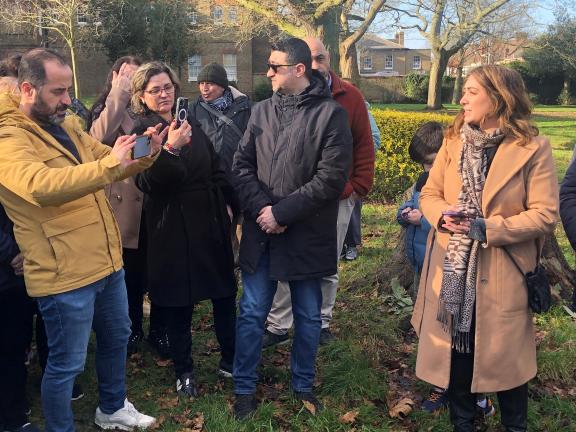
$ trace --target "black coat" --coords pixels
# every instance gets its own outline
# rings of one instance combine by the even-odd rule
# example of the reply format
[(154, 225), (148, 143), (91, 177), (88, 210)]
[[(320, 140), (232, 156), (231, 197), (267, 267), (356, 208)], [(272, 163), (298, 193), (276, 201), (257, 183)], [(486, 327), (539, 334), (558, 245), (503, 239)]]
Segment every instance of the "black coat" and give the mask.
[[(227, 173), (231, 171), (233, 157), (238, 148), (241, 138), (232, 128), (222, 121), (216, 116), (205, 109), (202, 105), (203, 100), (200, 95), (196, 102), (190, 106), (189, 114), (199, 122), (202, 129), (208, 137), (214, 146), (223, 163)], [(251, 113), (251, 105), (248, 97), (241, 93), (233, 87), (230, 87), (234, 99), (232, 103), (223, 113), (226, 116), (231, 119), (242, 134), (246, 129)]]
[(16, 256), (20, 252), (13, 233), (13, 224), (6, 214), (4, 208), (0, 204), (0, 292), (8, 289), (17, 288), (25, 289), (24, 280), (23, 276), (16, 276), (13, 268), (10, 264), (11, 262)]
[[(234, 159), (233, 172), (240, 201), (244, 214), (243, 232), (240, 249), (240, 263), (242, 270), (251, 273), (255, 271), (262, 252), (268, 248), (270, 255), (270, 278), (276, 280), (303, 280), (331, 275), (337, 272), (336, 228), (338, 211), (338, 201), (346, 183), (352, 156), (352, 137), (348, 124), (346, 111), (332, 99), (329, 87), (321, 75), (315, 72), (310, 85), (301, 95), (285, 96), (277, 93), (254, 107), (246, 132)], [(277, 223), (288, 228), (283, 234), (264, 234), (256, 222), (259, 211), (267, 205), (271, 205)]]
[(572, 248), (576, 250), (576, 162), (573, 160), (566, 173), (560, 188), (560, 214), (563, 226)]
[[(192, 144), (184, 147), (179, 157), (163, 150), (151, 168), (137, 175), (136, 184), (145, 194), (144, 206), (148, 244), (148, 285), (151, 301), (160, 306), (189, 306), (201, 300), (222, 298), (235, 294), (236, 284), (233, 269), (233, 257), (230, 238), (230, 223), (225, 204), (231, 204), (233, 199), (233, 188), (229, 183), (211, 143), (195, 121), (191, 118), (192, 132)], [(141, 133), (149, 126), (159, 123), (168, 124), (153, 113), (138, 119), (134, 133)]]

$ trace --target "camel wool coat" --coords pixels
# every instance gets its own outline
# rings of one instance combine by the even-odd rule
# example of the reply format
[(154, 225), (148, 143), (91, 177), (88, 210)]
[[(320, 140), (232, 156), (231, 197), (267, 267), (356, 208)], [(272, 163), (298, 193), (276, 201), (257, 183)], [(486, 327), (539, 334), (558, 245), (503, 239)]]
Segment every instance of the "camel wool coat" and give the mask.
[[(528, 306), (527, 291), (523, 276), (502, 249), (504, 245), (525, 272), (534, 270), (545, 236), (552, 233), (558, 220), (558, 183), (550, 143), (545, 137), (536, 137), (523, 146), (516, 140), (507, 137), (496, 152), (485, 183), (482, 199), (482, 211), (485, 219), (487, 241), (480, 250), (476, 286), (476, 319), (474, 365), (471, 391), (475, 393), (504, 391), (526, 383), (536, 375), (536, 350), (532, 316)], [(438, 304), (443, 274), (443, 262), (451, 233), (439, 231), (443, 210), (456, 203), (462, 184), (458, 169), (462, 143), (459, 137), (444, 140), (420, 197), (420, 209), (433, 228), (429, 235), (418, 295), (412, 318), (412, 324), (419, 337), (416, 374), (419, 378), (439, 387), (448, 388), (451, 362), (451, 338), (437, 319)]]

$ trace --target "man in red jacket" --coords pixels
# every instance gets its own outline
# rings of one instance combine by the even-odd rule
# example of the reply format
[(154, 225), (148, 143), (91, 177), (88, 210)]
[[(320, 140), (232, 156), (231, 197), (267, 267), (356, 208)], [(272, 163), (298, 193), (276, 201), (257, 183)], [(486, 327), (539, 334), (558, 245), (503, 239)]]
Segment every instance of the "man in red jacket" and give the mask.
[[(317, 38), (305, 38), (312, 54), (312, 68), (318, 70), (328, 82), (334, 99), (347, 110), (349, 124), (353, 138), (353, 159), (349, 179), (340, 198), (337, 226), (337, 248), (334, 259), (338, 261), (356, 200), (365, 197), (369, 192), (373, 183), (375, 153), (367, 109), (364, 101), (364, 97), (356, 87), (338, 77), (330, 68), (330, 55), (321, 40)], [(268, 323), (263, 340), (263, 348), (288, 342), (288, 330), (292, 325), (293, 320), (291, 307), (290, 292), (286, 283), (279, 283), (273, 305), (267, 319)], [(322, 285), (323, 300), (321, 313), (322, 317), (322, 329), (320, 339), (320, 344), (325, 344), (334, 339), (329, 327), (332, 316), (338, 285), (338, 273), (328, 277), (323, 278)]]

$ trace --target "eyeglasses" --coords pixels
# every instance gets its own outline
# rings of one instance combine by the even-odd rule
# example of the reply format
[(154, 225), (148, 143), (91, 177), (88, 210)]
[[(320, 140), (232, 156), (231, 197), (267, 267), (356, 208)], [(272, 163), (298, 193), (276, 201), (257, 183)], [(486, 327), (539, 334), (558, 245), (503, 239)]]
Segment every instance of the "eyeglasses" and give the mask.
[(173, 93), (175, 88), (176, 87), (172, 84), (168, 84), (161, 88), (154, 88), (151, 90), (145, 90), (144, 92), (149, 94), (153, 96), (157, 96), (164, 92), (168, 95)]
[(274, 73), (277, 73), (277, 70), (278, 68), (283, 66), (288, 67), (298, 65), (296, 64), (273, 64), (267, 63), (267, 65), (268, 69), (272, 69)]

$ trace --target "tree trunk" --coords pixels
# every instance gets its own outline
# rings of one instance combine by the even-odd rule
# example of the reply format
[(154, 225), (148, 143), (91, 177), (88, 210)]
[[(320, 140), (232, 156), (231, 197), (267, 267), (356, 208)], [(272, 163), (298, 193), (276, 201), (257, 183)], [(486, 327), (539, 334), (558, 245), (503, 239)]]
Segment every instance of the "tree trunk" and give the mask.
[(68, 41), (68, 44), (70, 52), (71, 63), (73, 74), (73, 79), (75, 98), (79, 99), (80, 97), (79, 83), (77, 73), (76, 55), (76, 51), (74, 46), (73, 41)]
[(335, 7), (324, 15), (321, 21), (321, 36), (318, 32), (318, 36), (322, 39), (330, 55), (331, 63), (331, 67), (335, 73), (339, 74), (340, 57), (339, 46), (339, 41), (340, 25), (338, 17), (340, 17), (341, 7)]
[(352, 46), (342, 43), (340, 45), (340, 68), (341, 78), (351, 81), (356, 84), (359, 82), (360, 75), (359, 75), (357, 55), (356, 45), (354, 43)]
[(572, 96), (571, 79), (570, 77), (566, 72), (564, 76), (563, 88), (563, 92), (565, 96), (564, 100), (562, 101), (564, 105), (570, 105), (574, 102), (574, 98)]
[(543, 250), (541, 261), (546, 270), (551, 287), (558, 285), (559, 289), (559, 294), (561, 298), (567, 301), (571, 301), (575, 287), (576, 273), (571, 269), (566, 260), (559, 245), (555, 236), (551, 236), (546, 239)]
[(442, 106), (441, 94), (442, 80), (449, 58), (444, 50), (433, 51), (428, 92), (427, 105), (427, 109), (432, 110), (439, 110)]
[(463, 82), (463, 69), (462, 65), (457, 67), (457, 72), (455, 81), (454, 86), (452, 98), (452, 104), (459, 104), (461, 97)]

